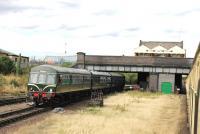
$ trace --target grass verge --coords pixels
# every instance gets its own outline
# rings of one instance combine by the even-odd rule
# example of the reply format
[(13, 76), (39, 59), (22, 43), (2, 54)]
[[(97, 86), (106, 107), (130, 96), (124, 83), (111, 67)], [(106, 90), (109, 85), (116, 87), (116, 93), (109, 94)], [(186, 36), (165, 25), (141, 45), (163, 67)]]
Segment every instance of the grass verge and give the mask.
[(13, 95), (19, 95), (24, 94), (28, 91), (26, 90), (28, 79), (28, 75), (23, 75), (17, 76), (12, 74), (10, 75), (0, 75), (0, 93), (1, 97), (3, 95), (8, 95), (6, 94)]

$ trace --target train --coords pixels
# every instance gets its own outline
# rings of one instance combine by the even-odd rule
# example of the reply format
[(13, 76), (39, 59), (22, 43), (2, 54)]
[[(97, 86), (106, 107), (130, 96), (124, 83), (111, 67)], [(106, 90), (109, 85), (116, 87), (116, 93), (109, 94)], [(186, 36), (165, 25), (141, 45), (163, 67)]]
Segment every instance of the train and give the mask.
[(116, 91), (122, 91), (124, 87), (125, 83), (125, 79), (124, 75), (116, 73), (100, 72), (95, 71), (91, 71), (84, 69), (79, 69), (63, 67), (52, 65), (39, 65), (39, 66), (32, 67), (29, 75), (29, 79), (27, 87), (28, 91), (28, 99), (32, 102), (37, 106), (41, 104), (47, 104), (51, 105), (54, 104), (58, 104), (77, 98), (77, 99), (82, 96), (87, 96), (91, 95), (92, 92), (98, 91), (102, 91), (103, 94), (105, 94)]

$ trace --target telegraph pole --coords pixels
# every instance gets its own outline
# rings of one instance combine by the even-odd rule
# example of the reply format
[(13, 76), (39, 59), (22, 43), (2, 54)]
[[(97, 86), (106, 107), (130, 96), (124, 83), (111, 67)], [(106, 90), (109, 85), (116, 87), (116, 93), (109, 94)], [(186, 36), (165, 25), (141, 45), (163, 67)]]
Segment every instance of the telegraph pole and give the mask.
[(65, 57), (67, 52), (66, 50), (67, 44), (65, 41)]

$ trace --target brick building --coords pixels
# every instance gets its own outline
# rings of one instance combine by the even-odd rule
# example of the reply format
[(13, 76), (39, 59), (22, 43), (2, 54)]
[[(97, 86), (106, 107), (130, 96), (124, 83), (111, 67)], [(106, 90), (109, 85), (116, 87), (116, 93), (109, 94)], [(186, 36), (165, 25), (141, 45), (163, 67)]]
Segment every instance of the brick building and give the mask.
[[(19, 59), (19, 55), (15, 54), (11, 52), (5, 51), (7, 50), (0, 49), (0, 57), (4, 56), (8, 57), (13, 61), (14, 61), (16, 64)], [(29, 57), (23, 56), (21, 56), (21, 67), (27, 67), (29, 63)]]
[(139, 47), (134, 50), (135, 56), (149, 56), (164, 57), (181, 58), (185, 58), (186, 56), (186, 51), (183, 47), (183, 41), (179, 42), (167, 42), (151, 41), (144, 41), (140, 40), (140, 42)]

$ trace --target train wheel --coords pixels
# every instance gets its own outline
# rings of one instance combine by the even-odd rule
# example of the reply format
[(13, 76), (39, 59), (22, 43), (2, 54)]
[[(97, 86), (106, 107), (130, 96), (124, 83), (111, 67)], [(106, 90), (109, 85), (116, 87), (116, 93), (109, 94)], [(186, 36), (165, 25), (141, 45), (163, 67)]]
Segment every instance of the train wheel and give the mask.
[(36, 108), (37, 107), (39, 106), (39, 102), (37, 100), (33, 102), (36, 104), (34, 104)]
[(63, 106), (65, 104), (64, 99), (64, 97), (60, 95), (61, 96), (56, 96), (53, 101), (53, 105), (56, 106)]

